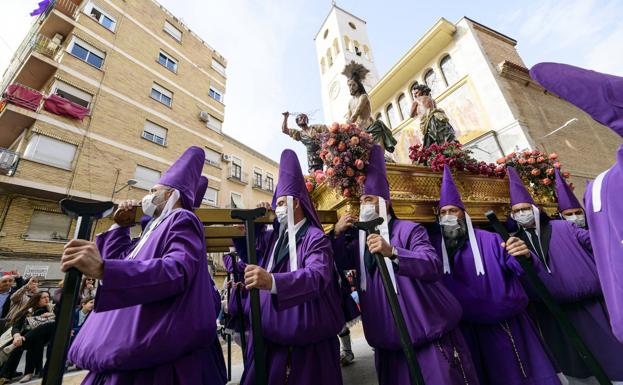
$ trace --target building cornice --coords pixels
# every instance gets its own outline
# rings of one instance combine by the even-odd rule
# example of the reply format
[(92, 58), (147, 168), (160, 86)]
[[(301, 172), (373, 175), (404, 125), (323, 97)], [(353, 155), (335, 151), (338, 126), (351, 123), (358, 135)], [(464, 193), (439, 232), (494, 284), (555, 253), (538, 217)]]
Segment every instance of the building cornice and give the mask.
[(279, 163), (265, 155), (262, 154), (256, 150), (230, 136), (226, 134), (222, 133), (223, 139), (236, 146), (241, 148), (245, 151), (263, 160), (276, 168), (279, 168)]

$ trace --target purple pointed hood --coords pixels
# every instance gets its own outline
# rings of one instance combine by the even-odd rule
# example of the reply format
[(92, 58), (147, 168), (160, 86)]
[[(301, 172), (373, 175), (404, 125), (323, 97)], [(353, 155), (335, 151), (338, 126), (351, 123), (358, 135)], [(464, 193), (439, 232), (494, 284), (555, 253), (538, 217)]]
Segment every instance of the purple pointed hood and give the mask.
[(513, 167), (508, 167), (507, 172), (509, 180), (509, 185), (510, 195), (511, 207), (517, 204), (522, 203), (529, 203), (535, 205), (534, 201), (530, 194), (524, 185), (521, 178)]
[(183, 207), (188, 210), (192, 210), (195, 202), (195, 195), (205, 160), (205, 153), (203, 149), (194, 146), (188, 148), (180, 157), (165, 173), (160, 179), (158, 183), (164, 185), (177, 189), (180, 194), (180, 199)]
[(596, 121), (607, 126), (623, 138), (623, 77), (606, 74), (569, 65), (556, 63), (538, 63), (530, 69), (530, 76), (547, 90), (555, 94), (586, 112)]
[(201, 206), (202, 202), (207, 190), (208, 186), (208, 178), (204, 176), (201, 176), (197, 184), (195, 195), (193, 208), (198, 208)]
[(287, 149), (282, 152), (279, 165), (279, 172), (278, 181), (273, 198), (273, 209), (275, 208), (277, 198), (284, 196), (291, 196), (299, 199), (305, 213), (306, 218), (315, 226), (321, 229), (323, 229), (306, 187), (305, 182), (298, 158), (295, 152), (289, 149)]
[(383, 149), (378, 145), (374, 145), (370, 152), (369, 159), (369, 163), (366, 169), (366, 177), (363, 188), (363, 195), (372, 195), (381, 197), (390, 203), (390, 192), (387, 175)]
[(577, 208), (583, 208), (576, 196), (572, 193), (571, 189), (562, 176), (558, 168), (555, 169), (556, 179), (556, 193), (558, 201), (558, 207), (560, 212), (568, 209)]
[(439, 208), (449, 205), (453, 205), (458, 207), (465, 211), (465, 207), (463, 203), (459, 192), (453, 179), (451, 171), (449, 166), (444, 166), (444, 172), (440, 194)]

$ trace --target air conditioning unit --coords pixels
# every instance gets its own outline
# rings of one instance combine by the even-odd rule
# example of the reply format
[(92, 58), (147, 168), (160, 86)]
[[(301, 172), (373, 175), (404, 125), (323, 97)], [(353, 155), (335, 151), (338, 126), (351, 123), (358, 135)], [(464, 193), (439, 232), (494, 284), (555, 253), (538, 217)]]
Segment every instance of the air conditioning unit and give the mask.
[(222, 153), (222, 157), (223, 161), (224, 161), (228, 162), (232, 160), (232, 159), (231, 155), (223, 154)]
[(56, 33), (52, 39), (52, 43), (53, 41), (57, 46), (60, 45), (63, 39), (64, 38), (62, 34), (58, 33), (57, 34)]
[(207, 123), (209, 120), (209, 114), (205, 111), (201, 111), (199, 114), (199, 119), (202, 121)]

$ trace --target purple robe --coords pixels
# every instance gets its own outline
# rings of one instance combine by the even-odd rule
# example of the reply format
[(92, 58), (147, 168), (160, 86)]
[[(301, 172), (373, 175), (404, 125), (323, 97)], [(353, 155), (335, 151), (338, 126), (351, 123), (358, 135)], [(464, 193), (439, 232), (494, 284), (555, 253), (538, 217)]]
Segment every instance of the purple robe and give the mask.
[(623, 199), (621, 199), (621, 193), (623, 186), (623, 144), (616, 153), (616, 162), (603, 178), (601, 193), (602, 208), (600, 212), (595, 212), (593, 207), (592, 182), (587, 187), (584, 200), (588, 225), (598, 273), (613, 332), (619, 341), (623, 342)]
[[(551, 228), (551, 237), (549, 243), (549, 260), (550, 274), (539, 258), (534, 259), (535, 267), (539, 276), (552, 295), (560, 304), (584, 341), (611, 380), (623, 381), (623, 366), (621, 360), (623, 356), (623, 345), (617, 341), (610, 328), (594, 259), (591, 253), (591, 243), (588, 231), (580, 228), (570, 222), (562, 220), (549, 221)], [(543, 337), (561, 368), (564, 374), (578, 378), (589, 378), (592, 374), (585, 365), (552, 315), (539, 300), (532, 295), (536, 302), (536, 320)]]
[[(479, 249), (482, 257), (485, 275), (477, 275), (469, 238), (452, 257), (451, 273), (444, 274), (443, 281), (452, 294), (457, 298), (463, 308), (461, 328), (469, 346), (481, 379), (481, 385), (533, 385), (560, 385), (555, 369), (539, 337), (535, 326), (526, 313), (528, 298), (518, 277), (523, 272), (518, 262), (501, 247), (502, 240), (499, 235), (478, 229), (474, 229)], [(442, 239), (438, 235), (434, 240), (434, 247), (441, 256)]]
[(131, 385), (170, 385), (224, 384), (222, 351), (219, 358), (215, 350), (216, 332), (216, 319), (212, 280), (208, 273), (203, 226), (194, 213), (179, 208), (155, 228), (149, 240), (132, 260), (124, 259), (133, 245), (128, 228), (118, 228), (99, 235), (96, 241), (99, 250), (105, 260), (103, 277), (96, 296), (94, 310), (77, 336), (69, 352), (70, 361), (90, 371), (82, 384)]
[[(342, 385), (341, 368), (339, 362), (339, 342), (337, 336), (344, 324), (344, 317), (341, 307), (338, 283), (336, 282), (331, 244), (322, 230), (310, 224), (309, 220), (296, 234), (298, 270), (290, 272), (288, 253), (272, 268), (277, 294), (264, 290), (260, 290), (260, 302), (262, 329), (265, 341), (268, 378), (268, 384), (285, 384), (288, 378), (298, 385), (315, 384)], [(273, 249), (278, 239), (278, 231), (264, 229), (258, 234), (256, 244), (261, 265), (266, 268)], [(247, 359), (241, 385), (250, 385), (254, 383), (255, 372), (252, 347), (252, 336), (250, 332), (247, 344)], [(230, 299), (230, 312), (235, 315), (240, 312), (232, 295)], [(246, 255), (246, 251), (240, 239), (234, 243), (240, 255)], [(250, 301), (246, 295), (242, 311), (248, 318)], [(240, 266), (244, 269), (244, 262), (240, 261)]]
[[(391, 245), (396, 248), (398, 256), (398, 267), (394, 267), (398, 292), (398, 299), (416, 354), (426, 384), (462, 385), (466, 383), (479, 384), (468, 348), (457, 326), (461, 317), (461, 306), (440, 280), (442, 273), (441, 261), (431, 244), (423, 227), (410, 221), (391, 220), (389, 226)], [(378, 266), (371, 275), (366, 266), (359, 266), (359, 248), (358, 233), (352, 230), (333, 239), (334, 251), (340, 267), (346, 269), (357, 269), (358, 275), (367, 274), (367, 291), (359, 291), (363, 327), (366, 339), (375, 350), (375, 360), (379, 385), (409, 384), (409, 372), (390, 308), (386, 298)]]

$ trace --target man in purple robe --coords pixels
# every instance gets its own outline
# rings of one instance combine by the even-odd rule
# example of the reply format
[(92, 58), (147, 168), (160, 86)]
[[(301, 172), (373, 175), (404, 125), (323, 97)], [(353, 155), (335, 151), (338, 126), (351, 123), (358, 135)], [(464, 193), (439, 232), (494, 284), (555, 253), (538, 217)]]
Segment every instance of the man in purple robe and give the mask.
[(474, 228), (452, 177), (449, 167), (445, 167), (439, 202), (439, 222), (442, 232), (435, 237), (433, 244), (443, 261), (445, 285), (458, 300), (463, 308), (461, 328), (470, 348), (482, 385), (533, 385), (560, 385), (560, 381), (536, 329), (526, 310), (528, 299), (519, 279), (523, 271), (514, 256), (531, 256), (526, 243), (512, 236), (505, 245), (499, 235)]
[[(612, 328), (618, 340), (623, 342), (623, 200), (620, 195), (623, 190), (623, 143), (617, 151), (615, 164), (601, 174), (587, 187), (584, 200), (591, 241), (598, 273)], [(605, 74), (568, 65), (553, 63), (539, 63), (530, 70), (530, 76), (548, 90), (586, 112), (594, 119), (623, 137), (623, 77)]]
[[(257, 234), (257, 251), (260, 266), (240, 264), (244, 267), (244, 282), (246, 289), (259, 289), (262, 327), (266, 348), (268, 384), (282, 384), (291, 383), (299, 385), (315, 384), (342, 385), (339, 351), (338, 332), (345, 326), (330, 240), (325, 235), (306, 188), (298, 158), (292, 150), (284, 150), (281, 156), (278, 182), (273, 199), (273, 205), (277, 218), (272, 231), (262, 225)], [(249, 334), (245, 370), (240, 384), (250, 385), (255, 383), (255, 372), (251, 334)], [(246, 250), (240, 238), (234, 241), (240, 256), (246, 256)], [(235, 314), (240, 311), (230, 297), (230, 311)], [(248, 315), (250, 301), (246, 300), (242, 311)]]
[[(378, 268), (373, 253), (380, 253), (384, 255), (398, 299), (425, 383), (433, 385), (440, 384), (448, 385), (479, 384), (468, 348), (458, 327), (462, 312), (459, 303), (441, 282), (442, 270), (441, 262), (430, 242), (424, 228), (418, 224), (397, 219), (391, 206), (383, 152), (382, 148), (375, 144), (371, 152), (364, 185), (359, 217), (347, 214), (340, 218), (332, 235), (334, 251), (340, 267), (346, 269), (356, 269), (359, 277), (358, 286), (364, 332), (368, 342), (375, 350), (375, 361), (379, 385), (411, 384), (408, 368)], [(366, 235), (352, 229), (352, 223), (357, 220), (368, 221), (381, 216), (385, 223), (379, 227), (381, 235)]]
[[(142, 201), (143, 211), (152, 218), (138, 242), (132, 243), (128, 225), (115, 225), (108, 232), (98, 235), (95, 243), (82, 240), (72, 240), (66, 245), (61, 262), (63, 272), (72, 267), (101, 280), (95, 300), (95, 309), (74, 341), (69, 354), (70, 361), (90, 371), (82, 384), (115, 385), (224, 384), (222, 351), (219, 358), (215, 351), (216, 319), (212, 281), (208, 272), (203, 225), (192, 211), (197, 187), (205, 157), (204, 150), (191, 146), (170, 168)], [(131, 210), (131, 201), (120, 204), (120, 211)]]
[[(538, 275), (554, 298), (561, 306), (578, 331), (581, 337), (611, 380), (616, 381), (623, 381), (623, 344), (619, 343), (611, 331), (608, 322), (608, 317), (603, 304), (603, 299), (588, 231), (580, 228), (570, 221), (562, 220), (551, 220), (545, 216), (539, 215), (540, 211), (514, 169), (509, 167), (511, 205), (514, 219), (519, 223), (519, 230), (515, 235), (527, 243), (535, 256), (532, 260)], [(542, 336), (563, 374), (568, 377), (572, 384), (592, 376), (555, 318), (528, 284), (525, 284), (533, 306), (533, 315)]]
[(561, 218), (576, 224), (580, 228), (586, 229), (586, 224), (585, 211), (575, 195), (560, 173), (559, 169), (555, 167), (556, 183), (556, 191), (559, 213)]

